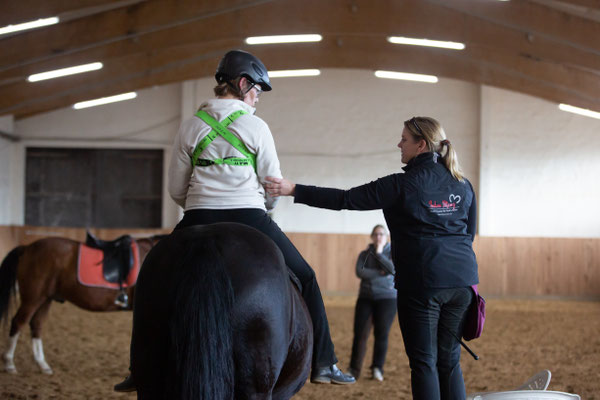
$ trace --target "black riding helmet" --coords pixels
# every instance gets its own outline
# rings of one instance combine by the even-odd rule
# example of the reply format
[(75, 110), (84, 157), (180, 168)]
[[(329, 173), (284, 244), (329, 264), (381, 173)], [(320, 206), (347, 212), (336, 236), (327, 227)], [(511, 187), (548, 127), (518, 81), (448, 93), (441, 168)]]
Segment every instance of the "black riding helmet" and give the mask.
[(263, 92), (272, 90), (267, 70), (263, 63), (258, 58), (247, 52), (240, 50), (232, 50), (225, 54), (219, 63), (216, 71), (215, 78), (218, 84), (231, 81), (241, 76), (245, 77), (254, 84), (259, 84)]

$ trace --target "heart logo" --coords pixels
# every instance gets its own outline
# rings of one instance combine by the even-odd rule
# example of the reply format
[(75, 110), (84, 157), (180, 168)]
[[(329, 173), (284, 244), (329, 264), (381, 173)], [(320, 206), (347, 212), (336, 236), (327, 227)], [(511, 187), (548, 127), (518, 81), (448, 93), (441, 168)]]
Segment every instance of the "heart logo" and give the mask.
[(449, 197), (449, 202), (452, 203), (456, 203), (456, 204), (460, 203), (461, 199), (461, 197), (462, 196), (458, 195), (451, 194)]

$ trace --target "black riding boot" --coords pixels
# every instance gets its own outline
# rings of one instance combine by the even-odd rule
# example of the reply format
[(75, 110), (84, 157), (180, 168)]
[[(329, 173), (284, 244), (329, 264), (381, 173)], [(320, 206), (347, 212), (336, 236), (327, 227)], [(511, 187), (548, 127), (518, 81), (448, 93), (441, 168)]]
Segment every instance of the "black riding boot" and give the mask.
[(114, 391), (117, 392), (131, 392), (136, 391), (136, 388), (135, 383), (131, 375), (131, 374), (127, 376), (124, 381), (114, 386)]

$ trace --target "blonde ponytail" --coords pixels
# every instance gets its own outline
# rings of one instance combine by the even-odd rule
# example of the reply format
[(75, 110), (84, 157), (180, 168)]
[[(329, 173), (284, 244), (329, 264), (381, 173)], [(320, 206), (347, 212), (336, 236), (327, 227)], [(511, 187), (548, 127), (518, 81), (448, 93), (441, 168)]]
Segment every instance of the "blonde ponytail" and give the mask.
[[(460, 166), (456, 152), (453, 147), (450, 141), (445, 139), (440, 142), (439, 147), (438, 153), (440, 153), (442, 161), (453, 177), (460, 182), (464, 182), (464, 175)], [(442, 150), (445, 146), (446, 150), (444, 154), (442, 154)]]
[(442, 162), (456, 180), (464, 183), (464, 175), (460, 166), (457, 155), (450, 141), (446, 139), (446, 135), (444, 129), (438, 121), (432, 118), (426, 117), (415, 117), (404, 122), (405, 127), (409, 130), (413, 137), (417, 140), (423, 139), (427, 144), (429, 151), (439, 153), (441, 157)]

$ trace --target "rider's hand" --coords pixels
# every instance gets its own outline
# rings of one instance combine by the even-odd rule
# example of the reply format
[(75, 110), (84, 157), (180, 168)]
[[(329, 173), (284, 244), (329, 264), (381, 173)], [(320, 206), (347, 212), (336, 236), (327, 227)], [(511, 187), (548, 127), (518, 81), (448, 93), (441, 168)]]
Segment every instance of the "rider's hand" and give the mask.
[(295, 193), (295, 183), (292, 182), (283, 178), (278, 178), (268, 176), (265, 178), (267, 182), (265, 185), (266, 190), (272, 197), (287, 196), (293, 196)]

